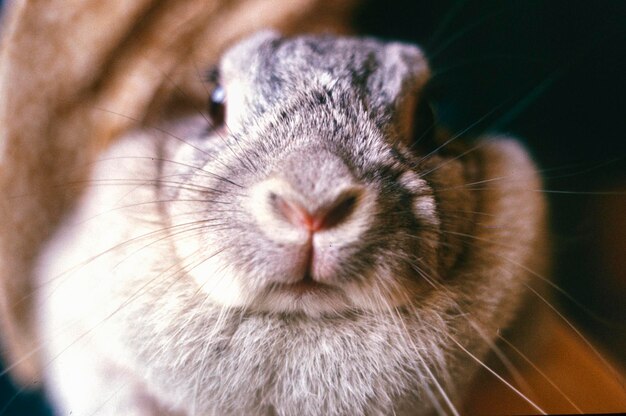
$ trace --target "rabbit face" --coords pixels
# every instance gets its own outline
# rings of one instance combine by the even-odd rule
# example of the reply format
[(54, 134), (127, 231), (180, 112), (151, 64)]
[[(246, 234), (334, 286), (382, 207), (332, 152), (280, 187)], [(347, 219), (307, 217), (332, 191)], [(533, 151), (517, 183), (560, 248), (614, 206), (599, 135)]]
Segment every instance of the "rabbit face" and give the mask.
[[(131, 406), (144, 406), (148, 398), (156, 407), (181, 410), (185, 414), (328, 414), (422, 414), (445, 405), (452, 410), (500, 329), (508, 325), (522, 299), (529, 270), (541, 270), (543, 258), (543, 202), (536, 170), (524, 150), (514, 140), (483, 138), (470, 148), (444, 149), (424, 143), (416, 132), (427, 130), (418, 116), (427, 67), (417, 47), (354, 38), (308, 37), (286, 39), (265, 31), (231, 48), (222, 59), (208, 119), (197, 116), (177, 119), (161, 135), (148, 128), (125, 136), (98, 162), (91, 187), (77, 210), (57, 234), (40, 261), (39, 321), (50, 366), (46, 379), (60, 408), (90, 415), (104, 409), (112, 414), (127, 413)], [(104, 405), (87, 395), (75, 395), (78, 386), (108, 400)], [(109, 382), (113, 374), (120, 383)]]
[[(408, 96), (417, 96), (427, 70), (418, 48), (370, 41), (357, 43), (353, 40), (313, 39), (280, 40), (275, 34), (263, 33), (229, 51), (222, 62), (220, 87), (226, 91), (226, 122), (189, 146), (182, 146), (177, 159), (192, 167), (184, 176), (185, 184), (173, 196), (169, 212), (174, 227), (192, 223), (190, 232), (174, 239), (179, 256), (190, 261), (188, 272), (218, 304), (271, 312), (303, 312), (310, 315), (343, 312), (351, 308), (373, 310), (406, 304), (427, 288), (424, 279), (438, 280), (438, 239), (440, 223), (432, 185), (418, 173), (423, 167), (417, 154), (410, 149), (411, 139), (402, 136), (397, 113), (411, 111)], [(196, 230), (206, 226), (206, 233)]]

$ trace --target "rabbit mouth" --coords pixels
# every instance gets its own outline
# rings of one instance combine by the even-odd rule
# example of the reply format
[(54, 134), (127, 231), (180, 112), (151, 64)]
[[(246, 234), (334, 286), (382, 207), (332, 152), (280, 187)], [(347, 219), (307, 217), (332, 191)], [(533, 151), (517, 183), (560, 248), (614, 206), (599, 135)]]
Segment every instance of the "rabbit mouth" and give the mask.
[(315, 280), (307, 274), (304, 278), (298, 281), (290, 283), (281, 283), (273, 284), (270, 289), (271, 291), (293, 296), (297, 298), (307, 295), (325, 294), (337, 290), (337, 289), (327, 284), (319, 282)]
[(266, 286), (262, 292), (258, 292), (251, 303), (247, 305), (249, 309), (263, 312), (304, 314), (313, 317), (319, 317), (324, 315), (342, 313), (354, 306), (341, 286), (320, 282), (306, 275), (302, 279), (290, 282), (274, 282)]

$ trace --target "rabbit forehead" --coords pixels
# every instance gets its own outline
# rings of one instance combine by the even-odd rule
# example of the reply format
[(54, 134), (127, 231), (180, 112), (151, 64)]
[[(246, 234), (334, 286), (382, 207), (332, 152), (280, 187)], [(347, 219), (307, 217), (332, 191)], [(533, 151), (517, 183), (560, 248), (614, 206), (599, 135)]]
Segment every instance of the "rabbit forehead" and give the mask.
[(361, 91), (371, 99), (373, 107), (392, 104), (400, 97), (418, 91), (429, 77), (428, 65), (419, 47), (395, 42), (383, 42), (368, 38), (340, 38), (329, 36), (303, 36), (292, 38), (284, 38), (274, 32), (265, 31), (252, 36), (238, 43), (225, 54), (222, 61), (222, 71), (227, 82), (233, 80), (246, 85), (250, 95), (248, 99), (251, 103), (263, 106), (263, 102), (272, 102), (293, 95), (294, 90), (301, 91), (303, 87), (322, 87), (328, 90), (338, 89), (343, 90)]

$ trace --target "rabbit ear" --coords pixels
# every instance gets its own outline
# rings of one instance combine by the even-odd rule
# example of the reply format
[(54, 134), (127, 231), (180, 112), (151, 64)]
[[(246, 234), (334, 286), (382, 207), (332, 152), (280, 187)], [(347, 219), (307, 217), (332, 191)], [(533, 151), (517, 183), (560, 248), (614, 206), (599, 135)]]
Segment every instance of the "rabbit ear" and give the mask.
[(382, 66), (378, 75), (373, 77), (370, 82), (376, 84), (379, 88), (377, 91), (391, 103), (394, 98), (418, 93), (426, 83), (431, 75), (427, 61), (422, 52), (419, 48), (413, 45), (398, 43), (390, 43), (384, 47), (384, 54), (381, 58), (381, 62)]
[(430, 76), (430, 70), (426, 59), (420, 49), (416, 46), (399, 43), (390, 43), (385, 46), (380, 61), (380, 67), (368, 80), (369, 91), (376, 91), (373, 107), (382, 109), (392, 115), (397, 131), (402, 141), (410, 141), (415, 129), (415, 113), (421, 106), (422, 92)]

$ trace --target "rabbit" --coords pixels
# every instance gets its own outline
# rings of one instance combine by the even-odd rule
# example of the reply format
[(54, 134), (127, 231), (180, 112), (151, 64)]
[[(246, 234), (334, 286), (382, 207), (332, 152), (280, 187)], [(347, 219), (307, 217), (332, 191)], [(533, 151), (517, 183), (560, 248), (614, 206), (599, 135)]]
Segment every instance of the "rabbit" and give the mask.
[(237, 42), (225, 52), (209, 80), (213, 91), (205, 114), (174, 114), (161, 124), (132, 131), (113, 144), (94, 164), (88, 189), (45, 247), (37, 262), (36, 323), (46, 392), (59, 415), (405, 415), (459, 413), (468, 388), (501, 332), (511, 325), (527, 297), (532, 276), (545, 273), (548, 263), (546, 209), (537, 168), (526, 150), (517, 140), (496, 134), (470, 141), (447, 135), (433, 124), (424, 92), (430, 67), (418, 46), (370, 38), (324, 35), (285, 37), (275, 31), (262, 31)]

